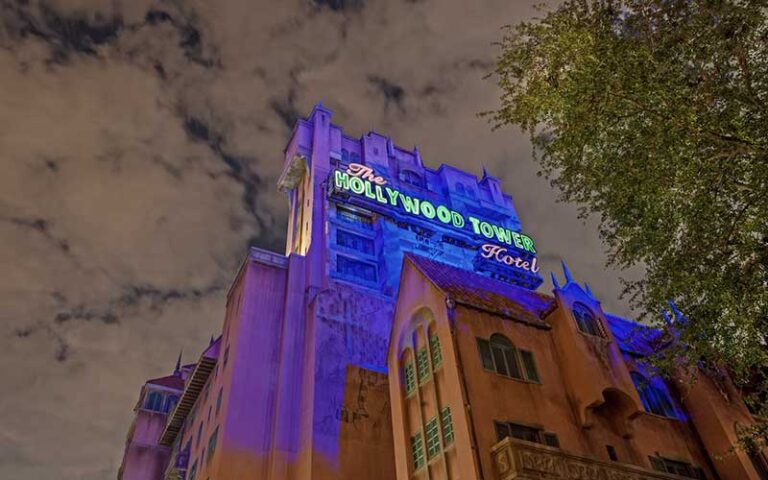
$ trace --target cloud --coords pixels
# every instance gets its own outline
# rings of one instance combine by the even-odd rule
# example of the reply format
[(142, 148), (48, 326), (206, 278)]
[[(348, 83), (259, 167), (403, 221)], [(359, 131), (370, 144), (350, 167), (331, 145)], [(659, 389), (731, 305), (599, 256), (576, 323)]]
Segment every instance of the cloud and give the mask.
[(282, 166), (282, 151), (295, 120), (321, 100), (334, 111), (334, 121), (355, 137), (375, 128), (406, 148), (417, 144), (428, 166), (450, 163), (480, 174), (484, 162), (513, 195), (525, 229), (537, 240), (545, 272), (565, 257), (577, 278), (588, 280), (609, 310), (627, 314), (626, 306), (616, 300), (620, 289), (615, 272), (606, 272), (594, 224), (582, 226), (572, 206), (557, 204), (548, 184), (537, 176), (528, 141), (513, 128), (494, 132), (476, 113), (496, 106), (496, 87), (483, 77), (492, 67), (501, 25), (529, 17), (534, 10), (522, 2), (351, 1), (207, 2), (60, 0), (18, 2), (0, 0), (0, 240), (0, 293), (4, 307), (0, 314), (4, 391), (0, 398), (0, 478), (114, 479), (139, 387), (147, 379), (172, 370), (177, 351), (198, 352), (221, 326), (225, 293), (249, 244), (282, 251), (287, 203), (274, 184)]

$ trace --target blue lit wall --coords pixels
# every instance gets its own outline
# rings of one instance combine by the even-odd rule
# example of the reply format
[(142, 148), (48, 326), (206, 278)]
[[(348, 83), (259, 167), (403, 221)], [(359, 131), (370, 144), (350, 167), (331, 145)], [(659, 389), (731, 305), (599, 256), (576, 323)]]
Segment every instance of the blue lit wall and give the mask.
[[(489, 269), (478, 263), (478, 252), (484, 243), (500, 243), (495, 239), (474, 232), (467, 219), (464, 228), (411, 214), (404, 210), (366, 197), (334, 188), (333, 171), (344, 171), (349, 164), (362, 164), (371, 168), (375, 175), (385, 180), (388, 187), (411, 197), (427, 201), (434, 205), (441, 205), (461, 213), (464, 218), (473, 217), (519, 233), (521, 226), (510, 196), (503, 193), (498, 179), (486, 174), (480, 180), (474, 175), (446, 165), (434, 170), (424, 166), (418, 151), (404, 151), (387, 141), (387, 162), (366, 162), (361, 155), (362, 146), (359, 141), (343, 137), (341, 157), (331, 159), (332, 174), (327, 181), (330, 208), (328, 216), (329, 274), (332, 278), (350, 282), (389, 295), (396, 294), (402, 260), (405, 252), (411, 252), (471, 271), (481, 271), (501, 279), (518, 283), (514, 277), (520, 274), (515, 268), (500, 264), (494, 270), (492, 262), (487, 262)], [(528, 275), (528, 286), (535, 289), (541, 282), (540, 275)], [(534, 255), (509, 245), (501, 244), (517, 255), (525, 255), (530, 259)]]

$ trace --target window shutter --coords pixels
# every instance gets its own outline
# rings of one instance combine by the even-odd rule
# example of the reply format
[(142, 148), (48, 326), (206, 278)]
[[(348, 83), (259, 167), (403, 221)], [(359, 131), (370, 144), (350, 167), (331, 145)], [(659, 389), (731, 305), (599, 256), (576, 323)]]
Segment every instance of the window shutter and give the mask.
[(526, 377), (527, 380), (539, 383), (540, 379), (532, 352), (525, 350), (520, 350), (520, 352), (525, 371)]
[(654, 470), (662, 472), (666, 472), (667, 470), (664, 462), (661, 458), (652, 456), (649, 456), (649, 458), (651, 465)]
[(437, 416), (427, 423), (426, 428), (427, 459), (430, 459), (436, 456), (441, 451), (441, 443)]
[(483, 368), (487, 370), (495, 371), (494, 362), (492, 356), (490, 345), (488, 340), (478, 338), (477, 341), (478, 348), (480, 355)]
[(559, 440), (556, 434), (550, 432), (546, 432), (542, 434), (543, 443), (546, 445), (553, 447), (559, 448), (560, 447)]
[(504, 351), (506, 359), (509, 370), (509, 376), (513, 378), (522, 379), (524, 378), (520, 367), (517, 353), (517, 349), (508, 349)]
[(404, 378), (406, 390), (406, 394), (410, 394), (415, 390), (416, 384), (414, 367), (413, 363), (409, 362), (404, 367)]
[(441, 365), (442, 361), (442, 355), (440, 343), (439, 338), (435, 332), (430, 337), (430, 351), (432, 358), (432, 363), (433, 369), (437, 368)]
[(411, 435), (411, 440), (412, 458), (414, 470), (417, 470), (422, 467), (425, 463), (425, 457), (423, 447), (423, 442), (421, 433), (419, 432), (412, 436)]
[(454, 435), (451, 414), (449, 407), (444, 407), (441, 411), (441, 420), (444, 442), (446, 446), (452, 444), (454, 440)]
[(423, 382), (427, 380), (429, 376), (430, 370), (429, 361), (429, 357), (426, 347), (420, 348), (417, 353), (417, 373), (419, 382)]

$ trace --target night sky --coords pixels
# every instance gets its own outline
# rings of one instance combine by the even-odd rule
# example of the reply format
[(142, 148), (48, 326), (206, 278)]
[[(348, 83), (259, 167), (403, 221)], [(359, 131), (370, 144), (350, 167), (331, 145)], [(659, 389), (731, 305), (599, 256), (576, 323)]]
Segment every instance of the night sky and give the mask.
[(115, 479), (138, 391), (145, 379), (170, 374), (180, 349), (190, 362), (220, 329), (226, 292), (250, 244), (282, 252), (288, 201), (274, 187), (293, 122), (320, 100), (335, 113), (333, 121), (354, 137), (375, 129), (406, 149), (418, 145), (426, 165), (452, 164), (480, 175), (483, 162), (513, 196), (525, 231), (536, 240), (548, 290), (550, 273), (564, 257), (578, 281), (587, 280), (607, 310), (627, 316), (627, 305), (619, 300), (619, 274), (606, 268), (595, 222), (581, 223), (575, 206), (555, 203), (557, 193), (537, 174), (528, 139), (513, 127), (494, 132), (477, 114), (497, 105), (498, 90), (485, 75), (493, 69), (502, 25), (531, 17), (533, 1), (402, 0), (268, 1), (96, 0), (0, 0), (0, 343), (0, 479)]

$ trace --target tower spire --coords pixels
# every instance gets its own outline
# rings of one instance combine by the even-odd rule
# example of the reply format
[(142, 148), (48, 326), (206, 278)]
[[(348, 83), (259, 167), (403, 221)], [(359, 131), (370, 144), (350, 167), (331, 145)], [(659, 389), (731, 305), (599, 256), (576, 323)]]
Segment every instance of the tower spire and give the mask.
[(552, 283), (554, 288), (556, 289), (560, 289), (561, 288), (554, 272), (550, 272), (551, 276)]
[(561, 260), (561, 263), (563, 271), (565, 278), (566, 284), (574, 282), (573, 278), (564, 260)]
[(181, 364), (183, 349), (181, 349), (178, 356), (175, 368), (173, 373), (177, 376), (180, 375), (181, 371)]

